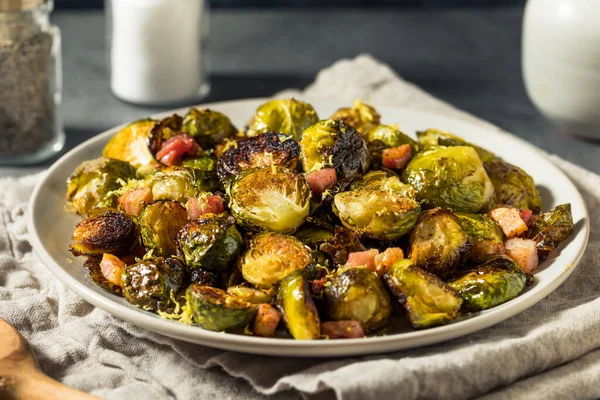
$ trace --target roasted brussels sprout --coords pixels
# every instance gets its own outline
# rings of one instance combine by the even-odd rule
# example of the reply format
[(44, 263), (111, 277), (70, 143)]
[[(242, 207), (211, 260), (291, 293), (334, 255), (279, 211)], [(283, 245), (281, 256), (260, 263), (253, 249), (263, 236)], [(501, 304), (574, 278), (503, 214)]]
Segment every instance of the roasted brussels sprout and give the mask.
[(311, 261), (310, 249), (302, 244), (299, 240), (294, 237), (271, 232), (265, 232), (255, 236), (250, 240), (249, 247), (240, 260), (240, 266), (243, 277), (250, 283), (258, 288), (269, 289), (278, 284), (286, 276), (291, 272), (297, 269), (304, 269)]
[(495, 221), (482, 214), (456, 213), (458, 221), (465, 233), (469, 236), (469, 240), (472, 246), (469, 253), (469, 260), (473, 262), (479, 262), (491, 255), (498, 254), (504, 254), (504, 236), (500, 225)]
[(225, 151), (219, 160), (217, 172), (221, 179), (229, 175), (235, 175), (245, 170), (275, 165), (283, 166), (292, 170), (296, 168), (297, 161), (300, 154), (300, 147), (298, 143), (287, 135), (272, 132), (262, 134), (258, 136), (240, 140), (236, 146)]
[(376, 126), (380, 124), (381, 118), (380, 114), (376, 110), (375, 108), (362, 102), (361, 99), (356, 99), (351, 107), (338, 109), (329, 119), (342, 121), (351, 126), (363, 135), (364, 135)]
[(412, 199), (398, 195), (394, 192), (382, 190), (355, 190), (335, 194), (332, 210), (340, 219), (344, 226), (357, 232), (366, 237), (383, 240), (396, 240), (409, 232), (414, 226), (418, 220), (420, 209), (419, 203)]
[(235, 137), (238, 131), (226, 115), (216, 111), (207, 109), (200, 109), (190, 108), (183, 120), (181, 130), (182, 132), (190, 134), (203, 149), (213, 149), (225, 139)]
[(366, 332), (373, 332), (383, 328), (387, 321), (392, 309), (389, 295), (383, 286), (377, 274), (363, 268), (350, 268), (337, 275), (325, 289), (330, 317), (334, 320), (354, 320), (362, 323)]
[(367, 132), (366, 137), (371, 156), (371, 167), (381, 167), (382, 163), (382, 155), (384, 150), (401, 146), (406, 144), (410, 146), (412, 154), (416, 154), (419, 150), (419, 146), (417, 142), (400, 131), (396, 126), (384, 125), (377, 125)]
[(209, 286), (219, 288), (223, 288), (224, 286), (225, 276), (221, 271), (217, 271), (204, 268), (195, 268), (191, 270), (190, 277), (190, 282), (205, 286)]
[(370, 155), (365, 141), (356, 130), (346, 123), (336, 120), (322, 120), (304, 130), (300, 144), (302, 165), (305, 173), (309, 173), (326, 168), (335, 168), (338, 180), (355, 177), (356, 175), (366, 173), (369, 167)]
[(335, 229), (333, 238), (320, 245), (319, 249), (330, 256), (336, 266), (344, 265), (348, 259), (348, 255), (353, 252), (360, 252), (366, 250), (360, 241), (357, 234), (353, 231), (340, 226), (336, 226)]
[(419, 268), (410, 260), (400, 260), (395, 263), (384, 277), (385, 282), (393, 295), (406, 308), (409, 321), (413, 327), (420, 329), (444, 324), (457, 317), (463, 301), (457, 292), (434, 275)]
[(522, 293), (526, 285), (526, 276), (519, 267), (513, 260), (503, 255), (492, 258), (462, 275), (451, 280), (448, 285), (457, 291), (464, 301), (463, 308), (469, 311), (477, 311), (491, 308), (508, 301), (516, 297)]
[(443, 279), (451, 277), (455, 271), (464, 261), (471, 247), (470, 238), (462, 227), (459, 219), (450, 210), (434, 209), (422, 213), (417, 224), (410, 234), (410, 256), (416, 266)]
[(273, 300), (274, 294), (274, 290), (269, 291), (269, 293), (258, 289), (237, 285), (239, 286), (231, 286), (227, 288), (227, 293), (234, 295), (240, 298), (249, 303), (254, 304), (260, 304), (269, 303)]
[(135, 170), (129, 163), (119, 160), (102, 157), (97, 159), (85, 161), (78, 166), (73, 173), (67, 180), (67, 198), (66, 209), (71, 212), (75, 212), (86, 217), (92, 210), (100, 208), (108, 208), (116, 206), (116, 197), (113, 192), (117, 190), (128, 180), (135, 178)]
[(278, 303), (282, 312), (287, 327), (292, 336), (297, 340), (312, 340), (317, 339), (320, 335), (320, 319), (315, 305), (310, 293), (307, 280), (302, 270), (295, 270), (286, 276), (280, 284), (278, 292)]
[(541, 261), (545, 260), (554, 249), (574, 231), (574, 225), (571, 210), (571, 205), (568, 203), (560, 205), (549, 211), (541, 213), (535, 220), (533, 226), (529, 232), (529, 237), (534, 240), (537, 244), (538, 255)]
[(220, 289), (196, 284), (191, 284), (186, 291), (186, 298), (193, 315), (194, 322), (204, 329), (214, 331), (225, 331), (243, 327), (253, 318), (257, 311), (257, 307), (234, 295), (228, 293)]
[(466, 146), (474, 148), (482, 162), (487, 162), (495, 159), (496, 157), (494, 154), (480, 147), (470, 143), (459, 137), (448, 132), (435, 129), (429, 129), (425, 131), (417, 132), (417, 136), (420, 143), (424, 146), (445, 146), (449, 147), (456, 146)]
[(294, 99), (276, 99), (267, 102), (258, 107), (254, 116), (247, 124), (245, 132), (248, 137), (256, 136), (263, 133), (270, 132), (276, 132), (288, 135), (299, 141), (304, 130), (318, 121), (318, 117), (316, 112), (310, 104)]
[(353, 190), (380, 190), (393, 192), (401, 196), (415, 199), (416, 195), (415, 189), (411, 185), (403, 183), (398, 175), (386, 170), (376, 170), (374, 171), (370, 171), (359, 180), (351, 184), (350, 189)]
[(311, 193), (310, 188), (303, 177), (282, 167), (273, 166), (242, 173), (227, 185), (227, 193), (230, 197), (229, 206), (232, 213), (238, 223), (248, 229), (255, 230), (266, 230), (283, 233), (293, 233), (304, 221), (309, 214)]
[(177, 235), (177, 247), (179, 256), (183, 259), (187, 266), (193, 268), (203, 268), (213, 270), (227, 271), (237, 258), (242, 249), (243, 242), (241, 234), (237, 229), (232, 219), (228, 218), (207, 218), (200, 220), (190, 222), (184, 226)]
[(116, 255), (123, 255), (129, 253), (138, 243), (136, 226), (132, 219), (124, 213), (112, 211), (106, 211), (102, 213), (84, 220), (77, 224), (73, 233), (70, 248), (71, 253), (76, 256), (85, 255), (101, 255), (104, 253), (108, 253)]
[(417, 190), (417, 196), (429, 207), (441, 207), (450, 208), (454, 211), (476, 213), (489, 203), (494, 193), (494, 188), (474, 148), (463, 146), (455, 147), (440, 147), (430, 148), (417, 154), (407, 166), (402, 175), (402, 180), (412, 185)]
[(499, 159), (495, 159), (484, 163), (484, 167), (495, 189), (494, 203), (497, 205), (511, 205), (523, 209), (529, 209), (535, 212), (540, 212), (542, 205), (542, 201), (538, 190), (532, 177), (520, 168)]
[(154, 200), (168, 200), (184, 202), (191, 197), (195, 197), (204, 192), (213, 191), (216, 187), (216, 177), (212, 172), (208, 172), (196, 169), (181, 167), (168, 167), (160, 170), (150, 175), (141, 182), (141, 186), (146, 186), (152, 188), (152, 196)]
[(152, 249), (154, 255), (163, 256), (167, 256), (175, 254), (177, 247), (176, 235), (179, 231), (188, 221), (187, 211), (183, 206), (178, 203), (171, 201), (158, 201), (145, 206), (140, 213), (138, 221), (142, 242), (145, 248)]
[(183, 291), (187, 283), (187, 277), (186, 268), (181, 261), (175, 258), (165, 258), (159, 257), (152, 259), (145, 259), (135, 264), (127, 266), (121, 277), (121, 285), (123, 294), (126, 300), (132, 304), (147, 310), (162, 311), (167, 311), (175, 306), (175, 297)]
[(181, 166), (206, 172), (211, 172), (216, 171), (217, 167), (217, 161), (213, 156), (204, 155), (199, 157), (184, 159)]
[(105, 147), (102, 156), (128, 162), (136, 169), (145, 166), (159, 166), (158, 162), (153, 156), (148, 146), (147, 139), (149, 133), (156, 123), (156, 121), (150, 119), (146, 119), (131, 123), (119, 131), (108, 143)]

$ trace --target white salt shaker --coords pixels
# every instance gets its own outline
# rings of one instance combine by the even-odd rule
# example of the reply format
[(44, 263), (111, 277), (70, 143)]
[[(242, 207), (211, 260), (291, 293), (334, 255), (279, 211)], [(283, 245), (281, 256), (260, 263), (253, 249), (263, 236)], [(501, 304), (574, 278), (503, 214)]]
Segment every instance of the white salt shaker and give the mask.
[(208, 94), (209, 86), (207, 75), (208, 58), (204, 47), (208, 32), (208, 5), (206, 0), (106, 0), (107, 24), (110, 53), (111, 89), (115, 96), (124, 101), (144, 105), (171, 105), (197, 101)]

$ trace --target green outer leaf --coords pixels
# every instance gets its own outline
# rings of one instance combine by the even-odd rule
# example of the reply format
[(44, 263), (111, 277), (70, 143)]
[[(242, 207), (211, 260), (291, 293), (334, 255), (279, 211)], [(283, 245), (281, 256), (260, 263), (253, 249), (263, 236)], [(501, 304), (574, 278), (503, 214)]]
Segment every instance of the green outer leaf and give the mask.
[(295, 270), (286, 276), (280, 285), (278, 293), (278, 303), (283, 315), (289, 331), (296, 340), (313, 340), (319, 338), (320, 334), (320, 320), (317, 310), (310, 293), (307, 280), (302, 270)]

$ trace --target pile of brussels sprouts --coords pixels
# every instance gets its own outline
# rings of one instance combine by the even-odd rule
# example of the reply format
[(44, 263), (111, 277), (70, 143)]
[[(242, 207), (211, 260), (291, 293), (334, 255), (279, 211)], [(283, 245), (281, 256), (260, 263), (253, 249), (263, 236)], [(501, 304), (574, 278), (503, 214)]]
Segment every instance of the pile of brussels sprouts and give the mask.
[(386, 332), (391, 315), (404, 316), (414, 328), (425, 328), (448, 323), (462, 315), (501, 305), (521, 294), (534, 281), (531, 272), (574, 230), (569, 203), (543, 213), (540, 195), (531, 176), (520, 168), (450, 133), (431, 129), (418, 133), (416, 142), (393, 125), (382, 125), (376, 109), (357, 100), (351, 107), (339, 109), (328, 119), (320, 120), (311, 104), (292, 99), (266, 101), (240, 132), (224, 114), (208, 109), (190, 109), (187, 115), (133, 122), (115, 135), (105, 147), (102, 157), (82, 163), (67, 181), (67, 210), (85, 217), (75, 228), (70, 249), (75, 256), (87, 256), (84, 264), (94, 282), (137, 306), (174, 320), (212, 330), (271, 337), (292, 337), (296, 339), (351, 338)]

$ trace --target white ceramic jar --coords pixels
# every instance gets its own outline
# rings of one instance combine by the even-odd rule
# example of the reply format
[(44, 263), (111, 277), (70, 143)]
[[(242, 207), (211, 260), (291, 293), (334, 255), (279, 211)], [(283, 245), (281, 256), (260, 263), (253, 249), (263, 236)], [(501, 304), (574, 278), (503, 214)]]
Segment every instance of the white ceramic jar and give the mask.
[(600, 0), (528, 0), (525, 10), (523, 25), (522, 66), (525, 84), (529, 97), (542, 113), (555, 122), (565, 131), (572, 134), (596, 139), (600, 139)]

